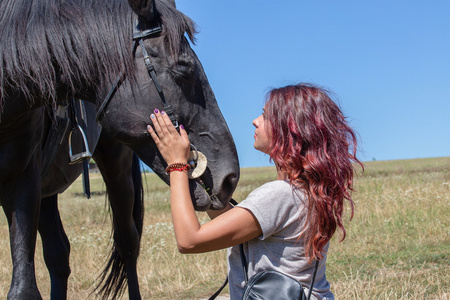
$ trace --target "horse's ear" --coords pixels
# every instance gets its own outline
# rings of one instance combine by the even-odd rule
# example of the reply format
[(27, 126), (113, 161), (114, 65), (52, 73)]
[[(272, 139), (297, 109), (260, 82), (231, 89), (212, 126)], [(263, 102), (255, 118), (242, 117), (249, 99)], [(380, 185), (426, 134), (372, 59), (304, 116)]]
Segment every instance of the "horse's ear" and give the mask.
[(156, 15), (156, 11), (155, 2), (154, 0), (128, 0), (129, 3), (134, 12), (139, 16), (144, 19), (148, 21), (150, 21), (154, 19)]

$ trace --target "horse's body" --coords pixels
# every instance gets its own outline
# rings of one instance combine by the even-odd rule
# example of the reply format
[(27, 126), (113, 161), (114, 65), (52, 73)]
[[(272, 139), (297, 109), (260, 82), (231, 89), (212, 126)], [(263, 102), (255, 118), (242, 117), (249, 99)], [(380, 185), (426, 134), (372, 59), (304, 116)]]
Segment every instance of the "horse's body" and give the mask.
[[(137, 278), (135, 272), (136, 259), (138, 254), (139, 240), (142, 232), (143, 218), (143, 198), (139, 160), (128, 147), (112, 139), (105, 132), (99, 133), (95, 118), (96, 113), (94, 105), (86, 105), (86, 115), (87, 127), (85, 131), (90, 149), (95, 150), (93, 155), (105, 182), (108, 193), (108, 199), (113, 210), (114, 224), (115, 246), (111, 255), (108, 267), (105, 269), (103, 286), (98, 288), (106, 293), (115, 293), (114, 288), (119, 292), (120, 286), (116, 280), (125, 280), (127, 273), (125, 268), (131, 268), (129, 272), (132, 277), (129, 281), (130, 293), (130, 298), (139, 298)], [(45, 262), (50, 274), (51, 282), (51, 299), (65, 299), (67, 291), (67, 281), (70, 274), (69, 259), (70, 245), (65, 233), (59, 215), (57, 203), (57, 193), (63, 192), (80, 174), (82, 170), (82, 163), (68, 165), (68, 133), (66, 133), (49, 172), (42, 180), (41, 191), (41, 204), (38, 228), (42, 241)], [(119, 258), (119, 253), (129, 253), (133, 255), (124, 255)], [(17, 294), (12, 294), (10, 298), (17, 298)], [(109, 269), (112, 274), (106, 274)], [(111, 264), (117, 264), (114, 268)]]
[[(52, 280), (52, 298), (65, 298), (69, 273), (69, 244), (63, 229), (57, 208), (56, 195), (67, 187), (81, 173), (81, 166), (68, 166), (67, 155), (58, 154), (47, 176), (41, 178), (43, 137), (46, 130), (47, 107), (55, 109), (57, 104), (70, 97), (82, 98), (101, 108), (102, 132), (93, 154), (105, 181), (113, 214), (115, 249), (100, 289), (105, 297), (119, 295), (126, 279), (130, 299), (140, 299), (136, 267), (142, 223), (142, 199), (140, 193), (140, 177), (133, 176), (137, 162), (133, 151), (166, 182), (165, 164), (146, 130), (150, 114), (154, 108), (163, 109), (159, 93), (155, 90), (156, 78), (175, 113), (176, 118), (187, 130), (191, 141), (208, 159), (207, 169), (200, 178), (190, 181), (192, 199), (196, 210), (221, 209), (230, 199), (239, 178), (239, 168), (235, 146), (199, 61), (184, 36), (185, 31), (191, 38), (194, 33), (191, 21), (175, 9), (173, 4), (162, 1), (128, 1), (135, 14), (125, 0), (72, 1), (42, 0), (1, 0), (0, 5), (0, 59), (2, 66), (0, 73), (0, 201), (8, 220), (13, 268), (12, 281), (8, 297), (16, 299), (40, 299), (34, 273), (34, 251), (38, 228), (43, 241), (44, 255)], [(139, 17), (139, 29), (144, 30), (160, 24), (163, 32), (144, 39), (140, 47), (131, 43), (136, 13)], [(140, 49), (142, 45), (146, 47), (157, 73), (155, 78), (149, 79)], [(125, 80), (112, 93), (106, 106), (100, 106), (120, 73)]]

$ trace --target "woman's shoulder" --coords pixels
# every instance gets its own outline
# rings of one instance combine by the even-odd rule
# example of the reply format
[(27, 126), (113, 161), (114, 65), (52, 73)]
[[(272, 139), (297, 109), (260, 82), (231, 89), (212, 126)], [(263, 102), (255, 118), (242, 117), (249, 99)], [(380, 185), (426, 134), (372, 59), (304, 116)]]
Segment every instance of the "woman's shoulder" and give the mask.
[(263, 184), (254, 191), (269, 190), (288, 191), (292, 191), (292, 187), (289, 182), (288, 180), (273, 180), (275, 181), (270, 181)]
[(289, 180), (274, 180), (276, 181), (272, 181), (265, 183), (256, 189), (251, 193), (262, 194), (268, 196), (272, 195), (277, 196), (291, 196), (297, 198), (303, 198), (304, 196), (302, 191), (294, 187), (290, 184)]
[(300, 201), (286, 201), (286, 199), (291, 199), (293, 198), (298, 200), (303, 198), (302, 193), (299, 193), (296, 189), (292, 187), (288, 180), (276, 180), (265, 183), (250, 193), (243, 203), (254, 203), (260, 206), (267, 206), (264, 204), (270, 204), (271, 207), (277, 203), (280, 203), (275, 206), (280, 206), (280, 204), (287, 205), (291, 205), (298, 206)]

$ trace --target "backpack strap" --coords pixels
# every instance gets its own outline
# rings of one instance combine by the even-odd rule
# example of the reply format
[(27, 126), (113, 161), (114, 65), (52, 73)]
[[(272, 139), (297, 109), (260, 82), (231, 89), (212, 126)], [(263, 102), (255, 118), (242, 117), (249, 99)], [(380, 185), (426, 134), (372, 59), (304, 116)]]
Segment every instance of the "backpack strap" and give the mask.
[[(228, 276), (227, 276), (224, 282), (220, 288), (209, 298), (207, 299), (210, 300), (214, 300), (218, 296), (228, 283)], [(234, 206), (235, 206), (239, 203), (237, 201), (232, 198), (231, 198), (229, 202)], [(241, 243), (240, 247), (242, 245)]]

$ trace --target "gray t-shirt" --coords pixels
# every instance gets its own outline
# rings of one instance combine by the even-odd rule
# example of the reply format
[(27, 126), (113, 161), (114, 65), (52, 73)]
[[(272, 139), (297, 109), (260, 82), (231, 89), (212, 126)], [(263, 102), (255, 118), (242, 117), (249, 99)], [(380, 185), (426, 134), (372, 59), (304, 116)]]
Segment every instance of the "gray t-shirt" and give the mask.
[[(238, 205), (252, 212), (258, 221), (263, 233), (261, 236), (244, 243), (244, 251), (248, 265), (248, 278), (263, 270), (275, 270), (286, 274), (300, 281), (304, 287), (307, 296), (315, 266), (315, 262), (309, 265), (304, 253), (304, 240), (299, 237), (303, 227), (303, 223), (306, 216), (303, 193), (297, 190), (293, 190), (288, 181), (278, 180), (265, 184), (251, 192), (247, 198)], [(245, 283), (242, 264), (240, 259), (239, 246), (235, 246), (228, 249), (228, 269), (230, 294), (231, 300), (241, 299)], [(330, 285), (326, 279), (325, 272), (326, 252), (324, 258), (320, 261), (313, 289), (311, 299), (335, 299), (330, 290)], [(323, 249), (327, 252), (329, 244)]]

